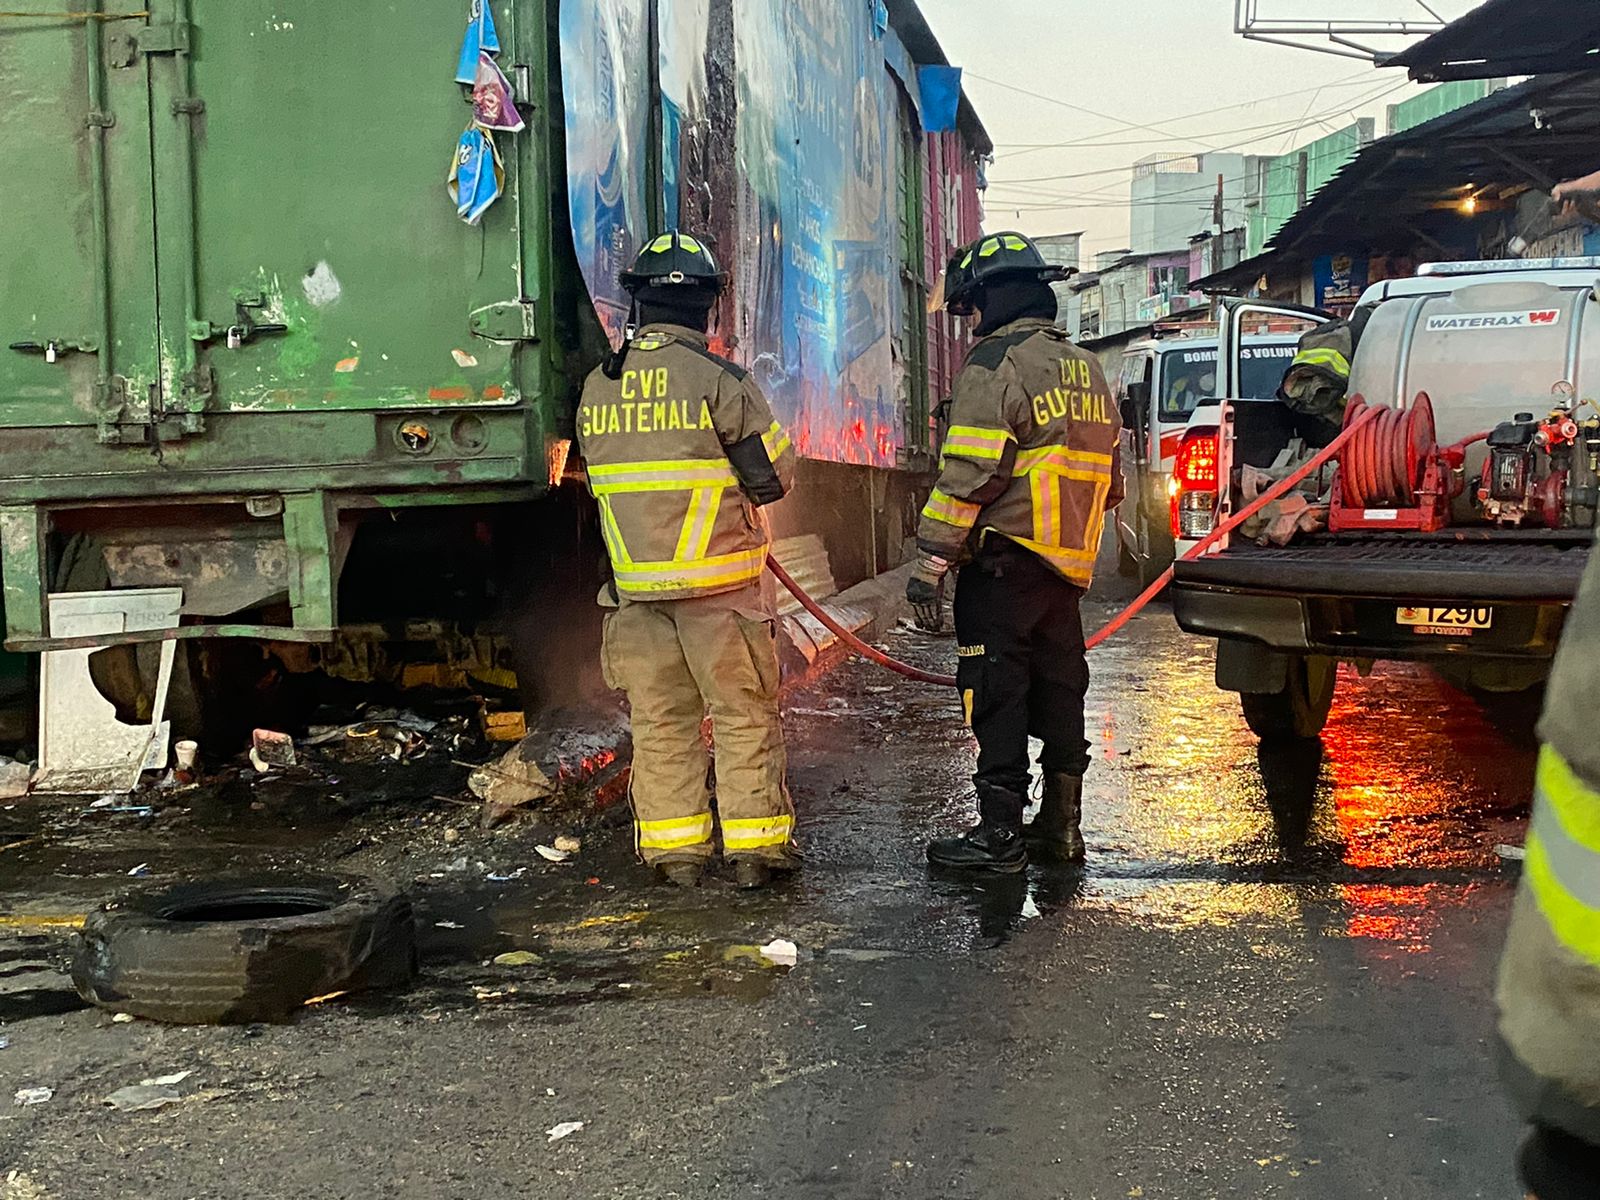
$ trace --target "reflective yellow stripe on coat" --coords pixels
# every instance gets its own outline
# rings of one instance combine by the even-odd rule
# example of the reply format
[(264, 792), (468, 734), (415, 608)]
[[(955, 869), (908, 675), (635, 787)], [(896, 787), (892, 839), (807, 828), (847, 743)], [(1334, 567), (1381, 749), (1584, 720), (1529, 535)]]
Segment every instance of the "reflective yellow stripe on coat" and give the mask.
[[(726, 490), (739, 484), (727, 459), (699, 459), (596, 465), (589, 468), (590, 484), (601, 509), (602, 529), (612, 560), (619, 590), (639, 596), (697, 590), (724, 589), (760, 578), (768, 554), (764, 547), (729, 555), (707, 557)], [(689, 492), (689, 498), (672, 560), (636, 562), (626, 544), (612, 506), (617, 496), (666, 492)], [(771, 445), (787, 445), (787, 438), (776, 423), (764, 438)]]
[(943, 456), (986, 461), (999, 461), (1003, 456), (1007, 442), (1016, 440), (1014, 434), (1008, 429), (974, 427), (970, 426), (952, 426), (948, 431), (943, 447)]
[(1560, 943), (1590, 964), (1600, 968), (1600, 794), (1584, 785), (1557, 751), (1545, 745), (1538, 764), (1534, 815), (1526, 841), (1525, 877), (1538, 906)]
[(727, 459), (647, 462), (591, 466), (588, 471), (592, 489), (596, 496), (659, 491), (690, 490), (706, 487), (729, 487), (737, 485), (737, 479)]
[(1350, 362), (1344, 354), (1331, 348), (1314, 348), (1301, 351), (1294, 358), (1292, 366), (1317, 366), (1326, 368), (1335, 372), (1343, 377), (1348, 378), (1351, 372)]
[(971, 529), (981, 512), (981, 506), (956, 499), (935, 488), (923, 510), (923, 516), (963, 530)]
[(624, 592), (643, 594), (705, 589), (727, 589), (730, 585), (758, 580), (764, 569), (769, 550), (764, 546), (734, 554), (694, 560), (676, 560), (668, 562), (614, 562), (614, 575), (619, 588)]
[(762, 435), (763, 445), (771, 462), (776, 464), (783, 452), (792, 448), (792, 440), (779, 422), (774, 421), (767, 432)]

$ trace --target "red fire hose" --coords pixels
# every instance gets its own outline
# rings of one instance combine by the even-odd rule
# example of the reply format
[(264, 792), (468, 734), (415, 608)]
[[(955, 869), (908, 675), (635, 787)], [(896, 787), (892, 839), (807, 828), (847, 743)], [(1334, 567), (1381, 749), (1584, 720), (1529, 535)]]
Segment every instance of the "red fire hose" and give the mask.
[[(1204, 554), (1244, 522), (1267, 505), (1283, 497), (1303, 480), (1335, 458), (1358, 433), (1383, 414), (1394, 410), (1368, 407), (1350, 420), (1338, 437), (1314, 457), (1238, 513), (1229, 518), (1183, 556), (1183, 560), (1194, 559)], [(894, 659), (866, 643), (836, 621), (815, 601), (807, 595), (775, 559), (769, 557), (768, 564), (774, 575), (805, 609), (856, 654), (913, 680), (949, 687), (956, 687), (956, 677), (926, 672)], [(1169, 567), (1158, 579), (1109, 623), (1086, 640), (1086, 647), (1092, 650), (1117, 633), (1168, 586), (1175, 572)]]

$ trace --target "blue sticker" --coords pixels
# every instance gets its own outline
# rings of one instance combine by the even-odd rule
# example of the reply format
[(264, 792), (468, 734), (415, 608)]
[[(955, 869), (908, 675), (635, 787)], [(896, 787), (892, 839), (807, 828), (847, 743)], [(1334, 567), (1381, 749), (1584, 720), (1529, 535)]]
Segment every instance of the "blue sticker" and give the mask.
[(472, 0), (469, 12), (468, 26), (460, 54), (455, 79), (459, 84), (475, 85), (478, 75), (480, 53), (498, 54), (501, 48), (495, 24), (488, 0)]
[(459, 140), (449, 177), (449, 191), (457, 206), (458, 215), (470, 225), (476, 225), (500, 196), (503, 189), (503, 166), (491, 133), (473, 124), (466, 130)]

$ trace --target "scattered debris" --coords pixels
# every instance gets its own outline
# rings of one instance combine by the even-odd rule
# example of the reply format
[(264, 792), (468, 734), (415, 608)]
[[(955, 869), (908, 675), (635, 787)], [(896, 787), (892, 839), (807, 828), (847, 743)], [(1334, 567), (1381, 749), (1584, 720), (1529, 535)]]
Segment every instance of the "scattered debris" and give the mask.
[(446, 844), (453, 844), (459, 841), (461, 835), (459, 830), (454, 828), (447, 828), (443, 834), (443, 839)]
[(483, 730), (489, 741), (502, 743), (520, 742), (526, 737), (528, 732), (525, 714), (521, 710), (508, 712), (485, 712), (483, 719)]
[(126, 875), (137, 878), (150, 875), (150, 867), (148, 863), (141, 863), (128, 870)]
[(137, 1019), (133, 1014), (124, 1012), (118, 1012), (112, 1016), (113, 1023), (120, 1024), (132, 1023)]
[(485, 878), (490, 882), (502, 883), (518, 880), (526, 874), (527, 867), (520, 867), (514, 871), (507, 873), (489, 872)]
[(547, 1131), (549, 1143), (554, 1143), (580, 1131), (586, 1126), (584, 1121), (569, 1121), (558, 1124)]
[(8, 1049), (10, 1045), (10, 1040), (6, 1037), (0, 1037), (0, 1050)]
[(463, 924), (453, 921), (445, 920), (434, 923), (436, 928), (451, 930), (459, 930), (464, 928)]
[(535, 847), (536, 853), (546, 860), (553, 863), (565, 863), (571, 857), (570, 853), (559, 849), (541, 844)]
[(105, 1103), (121, 1111), (141, 1111), (158, 1109), (183, 1100), (185, 1096), (175, 1089), (195, 1073), (192, 1069), (142, 1080), (139, 1084), (122, 1088), (106, 1098)]
[(491, 828), (507, 818), (518, 808), (529, 806), (553, 796), (555, 785), (536, 762), (522, 760), (523, 747), (518, 745), (492, 764), (477, 767), (469, 777), (467, 785), (474, 795), (485, 802), (481, 822), (484, 828)]
[(1495, 847), (1496, 854), (1501, 858), (1508, 861), (1524, 861), (1526, 857), (1525, 847), (1502, 843)]
[(582, 919), (569, 928), (573, 930), (585, 930), (613, 925), (637, 923), (646, 920), (651, 914), (646, 910), (635, 910), (626, 913), (601, 915)]
[(9, 800), (22, 798), (28, 794), (34, 770), (29, 764), (0, 757), (0, 800)]
[(798, 965), (799, 953), (798, 948), (794, 942), (784, 939), (776, 939), (759, 948), (761, 956), (775, 965), (791, 967)]
[(261, 772), (274, 767), (287, 768), (297, 765), (295, 746), (291, 735), (264, 729), (255, 729), (252, 734), (251, 763)]
[(517, 950), (498, 955), (492, 960), (495, 965), (516, 967), (534, 965), (543, 961), (541, 956), (531, 951), (525, 950)]
[(50, 1200), (49, 1193), (29, 1176), (19, 1171), (11, 1170), (0, 1181), (0, 1200)]
[(14, 1095), (14, 1103), (18, 1106), (37, 1106), (48, 1102), (54, 1097), (54, 1089), (42, 1086), (20, 1088)]
[(575, 836), (563, 835), (556, 838), (553, 843), (555, 849), (567, 854), (573, 854), (579, 852), (581, 848), (581, 840)]

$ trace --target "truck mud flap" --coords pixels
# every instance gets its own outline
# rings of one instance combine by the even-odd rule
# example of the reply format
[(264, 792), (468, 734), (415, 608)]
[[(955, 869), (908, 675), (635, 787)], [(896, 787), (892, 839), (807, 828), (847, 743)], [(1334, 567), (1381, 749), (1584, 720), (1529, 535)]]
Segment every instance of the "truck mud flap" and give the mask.
[(1218, 641), (1216, 667), (1216, 684), (1221, 690), (1250, 694), (1275, 694), (1283, 691), (1288, 681), (1289, 656), (1249, 642), (1224, 638)]

